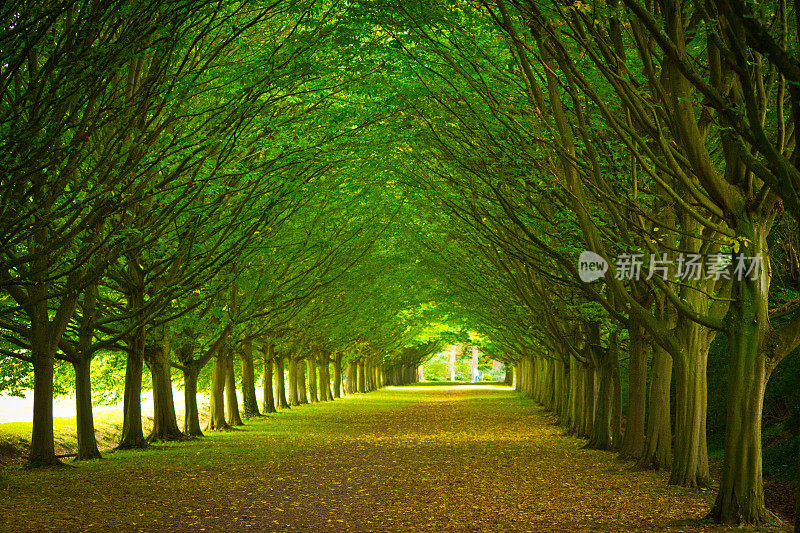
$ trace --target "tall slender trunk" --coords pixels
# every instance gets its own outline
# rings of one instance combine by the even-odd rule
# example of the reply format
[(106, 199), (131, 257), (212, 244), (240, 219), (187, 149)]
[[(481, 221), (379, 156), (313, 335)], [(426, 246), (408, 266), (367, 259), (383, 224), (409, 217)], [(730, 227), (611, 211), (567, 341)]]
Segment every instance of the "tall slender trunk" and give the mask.
[(551, 411), (555, 410), (555, 365), (553, 361), (549, 359), (545, 359), (544, 362), (546, 369), (544, 373), (544, 377), (545, 381), (543, 393), (543, 402), (546, 408)]
[(183, 430), (185, 435), (192, 437), (199, 437), (203, 436), (200, 424), (199, 411), (197, 401), (197, 382), (199, 370), (196, 366), (191, 363), (183, 367), (185, 409)]
[(569, 429), (570, 433), (580, 436), (584, 433), (585, 424), (584, 407), (584, 395), (583, 391), (584, 387), (583, 366), (576, 357), (572, 356), (570, 373), (571, 379), (571, 425)]
[(352, 360), (348, 362), (346, 371), (345, 392), (347, 394), (353, 394), (357, 392), (358, 370), (358, 366), (356, 361)]
[[(373, 368), (371, 362), (365, 362), (365, 388), (366, 392), (370, 392), (375, 390), (374, 381), (374, 373)], [(413, 382), (410, 376), (409, 377), (409, 382)]]
[(618, 336), (616, 330), (611, 333), (608, 348), (604, 350), (600, 345), (600, 337), (599, 322), (593, 322), (590, 328), (591, 349), (592, 359), (596, 368), (595, 375), (598, 384), (595, 415), (590, 438), (586, 447), (595, 449), (608, 450), (612, 448), (612, 418), (614, 385), (613, 380), (613, 360), (618, 360)]
[(95, 329), (95, 323), (98, 313), (97, 303), (98, 293), (98, 284), (90, 284), (84, 291), (83, 311), (80, 326), (79, 340), (76, 358), (72, 362), (75, 374), (76, 406), (76, 428), (78, 447), (76, 460), (100, 459), (101, 455), (97, 446), (93, 416), (93, 406), (91, 392), (91, 364), (93, 356), (92, 345)]
[(241, 350), (239, 352), (242, 369), (242, 409), (244, 417), (255, 417), (260, 416), (256, 394), (255, 381), (255, 374), (252, 339), (248, 337), (243, 341)]
[(596, 393), (595, 384), (595, 370), (592, 364), (588, 363), (583, 365), (583, 375), (584, 381), (583, 385), (584, 403), (584, 420), (580, 437), (588, 438), (591, 434), (594, 422)]
[(290, 409), (286, 396), (285, 379), (284, 371), (285, 373), (284, 357), (281, 355), (274, 357), (274, 381), (277, 407), (284, 409)]
[(145, 360), (150, 368), (153, 394), (154, 428), (147, 438), (148, 442), (159, 441), (179, 440), (184, 437), (178, 426), (175, 412), (172, 389), (170, 358), (170, 347), (169, 332), (165, 327), (164, 338), (154, 346), (146, 347), (145, 352)]
[(274, 346), (270, 343), (263, 348), (263, 356), (264, 370), (262, 380), (263, 405), (262, 410), (265, 413), (272, 413), (276, 412), (273, 385), (273, 366)]
[(297, 361), (297, 374), (298, 388), (299, 400), (300, 404), (306, 404), (310, 403), (308, 397), (307, 393), (306, 380), (306, 366), (302, 359)]
[(226, 370), (225, 379), (225, 392), (226, 404), (228, 415), (228, 422), (230, 426), (243, 426), (244, 424), (241, 418), (238, 401), (237, 394), (235, 374), (233, 362), (233, 354), (230, 350), (225, 359)]
[(305, 360), (308, 379), (308, 392), (309, 398), (312, 403), (317, 403), (319, 400), (317, 388), (317, 384), (316, 363), (312, 355), (309, 355)]
[(291, 356), (289, 358), (288, 366), (289, 402), (291, 406), (300, 406), (299, 397), (298, 361), (297, 357)]
[(319, 397), (320, 401), (329, 401), (333, 399), (330, 392), (330, 382), (329, 365), (327, 361), (320, 361), (318, 365), (319, 371)]
[(225, 403), (225, 389), (227, 369), (227, 363), (224, 355), (220, 353), (214, 357), (214, 361), (212, 369), (212, 379), (210, 399), (210, 416), (208, 429), (215, 430), (221, 430), (230, 429), (230, 426), (226, 420), (224, 407)]
[(709, 487), (711, 482), (708, 459), (706, 439), (707, 387), (707, 357), (709, 346), (706, 329), (692, 322), (680, 321), (677, 327), (678, 337), (683, 344), (682, 357), (677, 358), (674, 363), (675, 377), (675, 419), (673, 460), (670, 480), (671, 484), (689, 487)]
[(589, 441), (586, 446), (588, 448), (604, 450), (612, 449), (611, 418), (613, 387), (610, 374), (610, 370), (604, 365), (597, 368), (595, 375), (599, 383), (596, 401), (596, 408), (595, 415), (591, 430)]
[(645, 452), (638, 463), (638, 467), (658, 470), (671, 467), (672, 461), (672, 438), (670, 400), (670, 393), (672, 370), (672, 358), (660, 345), (655, 344), (653, 348), (653, 368), (649, 392), (647, 435)]
[(565, 369), (567, 389), (566, 424), (568, 434), (574, 434), (576, 431), (576, 399), (577, 379), (576, 375), (577, 369), (576, 367), (577, 361), (573, 354), (569, 354), (567, 364)]
[(36, 353), (33, 358), (34, 380), (33, 421), (31, 444), (28, 462), (30, 467), (46, 466), (60, 463), (55, 455), (53, 419), (54, 356), (47, 353)]
[(76, 460), (100, 459), (101, 455), (97, 446), (93, 418), (91, 392), (91, 380), (90, 375), (91, 359), (86, 357), (79, 357), (73, 364), (75, 374), (76, 396), (76, 422), (78, 447)]
[(612, 359), (611, 366), (613, 389), (613, 397), (611, 421), (612, 437), (612, 449), (617, 450), (621, 447), (623, 438), (622, 427), (622, 398), (621, 383), (619, 365), (619, 352), (617, 352), (616, 357)]
[(639, 322), (631, 318), (629, 329), (629, 337), (631, 345), (630, 354), (629, 379), (628, 411), (622, 445), (620, 449), (620, 456), (629, 459), (639, 460), (644, 453), (645, 437), (645, 420), (647, 405), (647, 362), (649, 351), (644, 329)]
[(334, 357), (333, 364), (334, 369), (333, 398), (342, 398), (342, 356), (341, 352), (337, 352)]
[[(123, 426), (121, 438), (118, 448), (123, 449), (147, 448), (142, 426), (141, 405), (142, 378), (146, 337), (145, 325), (141, 323), (127, 337), (127, 354), (124, 395), (123, 400)], [(126, 295), (128, 309), (134, 316), (134, 320), (141, 319), (139, 314), (144, 307), (144, 273), (137, 258), (129, 258), (128, 262), (127, 271), (131, 284)]]
[(358, 376), (357, 391), (360, 393), (366, 393), (366, 387), (365, 378), (366, 380), (365, 371), (365, 363), (362, 357), (358, 363)]
[(762, 473), (762, 455), (761, 422), (765, 387), (769, 376), (766, 363), (766, 350), (773, 349), (766, 340), (770, 329), (768, 314), (768, 299), (771, 276), (767, 243), (768, 225), (763, 222), (742, 221), (737, 231), (752, 241), (753, 247), (747, 250), (747, 256), (762, 255), (762, 265), (755, 280), (747, 276), (734, 282), (733, 301), (728, 314), (728, 373), (725, 447), (720, 486), (711, 516), (718, 522), (761, 524), (774, 518), (765, 506)]
[(558, 417), (558, 426), (566, 426), (568, 418), (568, 382), (567, 367), (565, 363), (561, 358), (556, 361), (556, 370), (555, 374), (556, 386), (556, 410)]
[(119, 449), (134, 449), (148, 447), (143, 433), (141, 411), (141, 400), (144, 342), (144, 327), (142, 326), (132, 332), (128, 345), (128, 352), (126, 364), (125, 385), (123, 400), (123, 426)]

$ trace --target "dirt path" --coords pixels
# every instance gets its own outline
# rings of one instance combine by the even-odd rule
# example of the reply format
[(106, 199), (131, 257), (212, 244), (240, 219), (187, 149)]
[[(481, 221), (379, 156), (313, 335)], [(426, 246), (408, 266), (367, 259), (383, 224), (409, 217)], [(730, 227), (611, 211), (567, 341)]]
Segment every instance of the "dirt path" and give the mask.
[(663, 476), (649, 472), (634, 472), (611, 454), (580, 449), (581, 441), (564, 436), (537, 407), (508, 390), (484, 387), (457, 388), (426, 387), (384, 391), (323, 405), (304, 406), (249, 425), (246, 430), (138, 455), (117, 453), (98, 465), (28, 476), (14, 472), (0, 506), (0, 513), (17, 515), (14, 531), (47, 527), (59, 530), (171, 531), (698, 531), (725, 530), (700, 522), (712, 503), (712, 493), (667, 487)]

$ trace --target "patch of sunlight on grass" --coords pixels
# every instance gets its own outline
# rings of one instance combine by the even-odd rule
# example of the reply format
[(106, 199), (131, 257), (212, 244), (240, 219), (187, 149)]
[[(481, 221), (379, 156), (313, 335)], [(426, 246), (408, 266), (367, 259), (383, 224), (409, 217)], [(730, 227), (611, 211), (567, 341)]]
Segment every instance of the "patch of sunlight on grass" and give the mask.
[(425, 385), (419, 384), (417, 385), (395, 386), (387, 386), (384, 390), (395, 391), (414, 391), (431, 390), (431, 386), (435, 386), (437, 390), (448, 390), (452, 391), (459, 390), (486, 390), (509, 391), (515, 390), (511, 386), (492, 384), (468, 384), (438, 385)]

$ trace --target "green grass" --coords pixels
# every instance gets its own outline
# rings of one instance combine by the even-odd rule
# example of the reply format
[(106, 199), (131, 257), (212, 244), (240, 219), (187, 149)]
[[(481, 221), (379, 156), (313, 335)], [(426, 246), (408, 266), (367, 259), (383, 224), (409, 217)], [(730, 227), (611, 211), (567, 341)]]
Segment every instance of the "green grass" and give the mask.
[[(534, 530), (593, 530), (598, 523), (610, 530), (712, 531), (701, 524), (713, 498), (711, 494), (669, 487), (663, 474), (635, 471), (609, 453), (582, 449), (584, 441), (566, 436), (535, 403), (503, 387), (440, 387), (427, 385), (391, 389), (324, 403), (300, 406), (265, 417), (248, 419), (245, 427), (232, 431), (208, 433), (205, 438), (157, 445), (145, 451), (115, 451), (98, 461), (69, 462), (67, 467), (27, 471), (17, 465), (0, 470), (0, 531), (162, 531), (278, 530), (329, 531), (332, 522), (349, 524), (352, 530), (465, 530), (481, 523), (483, 530), (497, 530), (497, 520)], [(29, 424), (4, 424), (4, 433), (29, 429)], [(72, 423), (70, 418), (59, 421), (59, 426)]]

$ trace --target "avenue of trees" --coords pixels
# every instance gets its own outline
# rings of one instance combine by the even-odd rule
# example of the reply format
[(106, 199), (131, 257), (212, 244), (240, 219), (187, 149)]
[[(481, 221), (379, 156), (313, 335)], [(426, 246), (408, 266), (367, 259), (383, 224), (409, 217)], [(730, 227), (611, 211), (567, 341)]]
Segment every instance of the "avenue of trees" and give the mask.
[[(122, 449), (202, 435), (197, 391), (210, 395), (209, 430), (223, 430), (249, 417), (417, 380), (419, 366), (466, 330), (481, 332), (481, 351), (506, 364), (508, 383), (554, 412), (561, 425), (596, 449), (615, 451), (641, 468), (669, 470), (671, 485), (712, 487), (707, 438), (710, 367), (725, 399), (724, 456), (712, 520), (724, 523), (764, 524), (774, 518), (765, 505), (762, 475), (762, 423), (771, 375), (797, 376), (800, 327), (798, 224), (800, 220), (800, 66), (797, 6), (779, 0), (756, 4), (737, 0), (682, 2), (518, 0), (404, 2), (119, 0), (107, 3), (69, 0), (52, 3), (11, 2), (0, 10), (0, 368), (3, 389), (34, 389), (30, 466), (55, 465), (52, 401), (65, 362), (73, 368), (80, 459), (98, 458), (92, 415), (93, 367), (111, 368), (124, 383)], [(581, 281), (577, 258), (587, 249), (608, 263), (606, 275), (593, 283)], [(153, 388), (154, 428), (144, 435), (141, 412), (142, 386)], [(173, 385), (185, 391), (185, 420), (176, 420)], [(689, 257), (702, 258), (702, 275), (685, 276)], [(734, 271), (757, 256), (758, 268)]]

